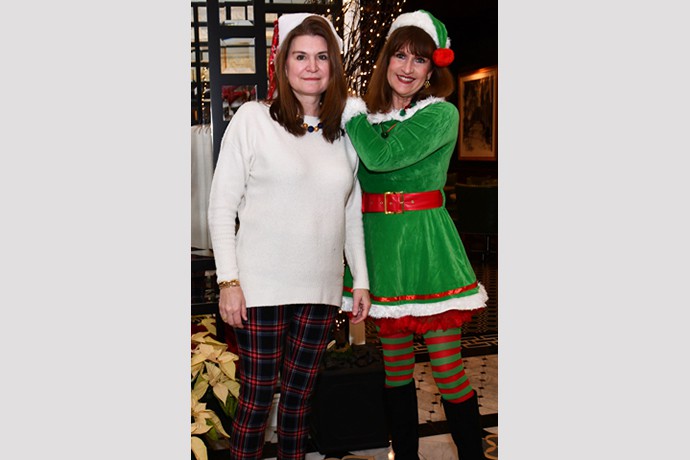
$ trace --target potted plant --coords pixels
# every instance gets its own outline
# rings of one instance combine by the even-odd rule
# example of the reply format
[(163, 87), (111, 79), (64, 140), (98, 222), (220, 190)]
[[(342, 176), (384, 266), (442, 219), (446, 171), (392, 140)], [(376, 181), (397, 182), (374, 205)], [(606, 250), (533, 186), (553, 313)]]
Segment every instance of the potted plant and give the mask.
[(208, 460), (207, 447), (217, 445), (229, 439), (227, 431), (230, 422), (236, 411), (240, 385), (236, 378), (236, 369), (235, 362), (240, 358), (235, 354), (227, 351), (227, 344), (219, 342), (213, 338), (215, 334), (215, 323), (213, 318), (205, 318), (200, 324), (207, 329), (192, 334), (191, 339), (192, 348), (191, 355), (191, 450), (196, 460)]

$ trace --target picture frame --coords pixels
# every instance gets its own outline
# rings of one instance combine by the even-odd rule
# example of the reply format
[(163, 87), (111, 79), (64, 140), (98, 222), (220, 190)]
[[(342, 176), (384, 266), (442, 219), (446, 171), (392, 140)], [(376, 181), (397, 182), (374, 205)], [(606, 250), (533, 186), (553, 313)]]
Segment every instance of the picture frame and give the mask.
[(458, 156), (459, 160), (497, 161), (497, 103), (498, 71), (497, 66), (490, 66), (458, 75), (458, 101), (460, 120), (458, 146)]

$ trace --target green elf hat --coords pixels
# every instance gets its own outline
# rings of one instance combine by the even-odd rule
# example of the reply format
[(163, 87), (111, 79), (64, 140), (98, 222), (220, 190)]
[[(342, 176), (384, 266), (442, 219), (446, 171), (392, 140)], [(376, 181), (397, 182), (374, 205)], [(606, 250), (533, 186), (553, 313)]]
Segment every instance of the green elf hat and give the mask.
[(439, 67), (445, 67), (454, 61), (454, 53), (450, 48), (450, 42), (445, 25), (426, 10), (418, 10), (414, 12), (401, 14), (392, 24), (387, 37), (395, 30), (401, 27), (410, 26), (415, 26), (425, 31), (433, 40), (437, 47), (432, 56), (433, 63)]

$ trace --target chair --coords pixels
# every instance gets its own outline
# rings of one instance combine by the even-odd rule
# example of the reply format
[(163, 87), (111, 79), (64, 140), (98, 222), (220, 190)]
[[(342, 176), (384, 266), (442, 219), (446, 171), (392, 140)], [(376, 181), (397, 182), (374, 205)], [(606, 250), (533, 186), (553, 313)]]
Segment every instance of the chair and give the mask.
[(457, 229), (464, 241), (463, 235), (474, 236), (479, 235), (482, 239), (483, 244), (481, 249), (477, 250), (465, 248), (469, 251), (480, 252), (482, 261), (484, 261), (488, 255), (497, 253), (497, 249), (491, 245), (491, 237), (497, 237), (498, 231), (498, 184), (477, 184), (455, 183), (456, 201), (455, 221)]

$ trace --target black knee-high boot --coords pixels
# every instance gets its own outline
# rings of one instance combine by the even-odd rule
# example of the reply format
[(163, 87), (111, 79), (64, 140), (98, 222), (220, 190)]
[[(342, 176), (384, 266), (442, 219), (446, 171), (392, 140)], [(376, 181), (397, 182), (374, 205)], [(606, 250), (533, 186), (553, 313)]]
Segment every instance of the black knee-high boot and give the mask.
[(472, 397), (460, 403), (451, 403), (442, 398), (442, 402), (452, 437), (457, 448), (460, 460), (485, 460), (482, 441), (483, 437), (483, 433), (478, 406), (478, 401), (476, 392), (474, 392)]
[(418, 424), (417, 397), (415, 383), (413, 380), (409, 384), (399, 387), (384, 388), (384, 400), (386, 412), (386, 418), (388, 422), (391, 438), (393, 451), (395, 452), (395, 460), (419, 460), (418, 453), (419, 441)]

